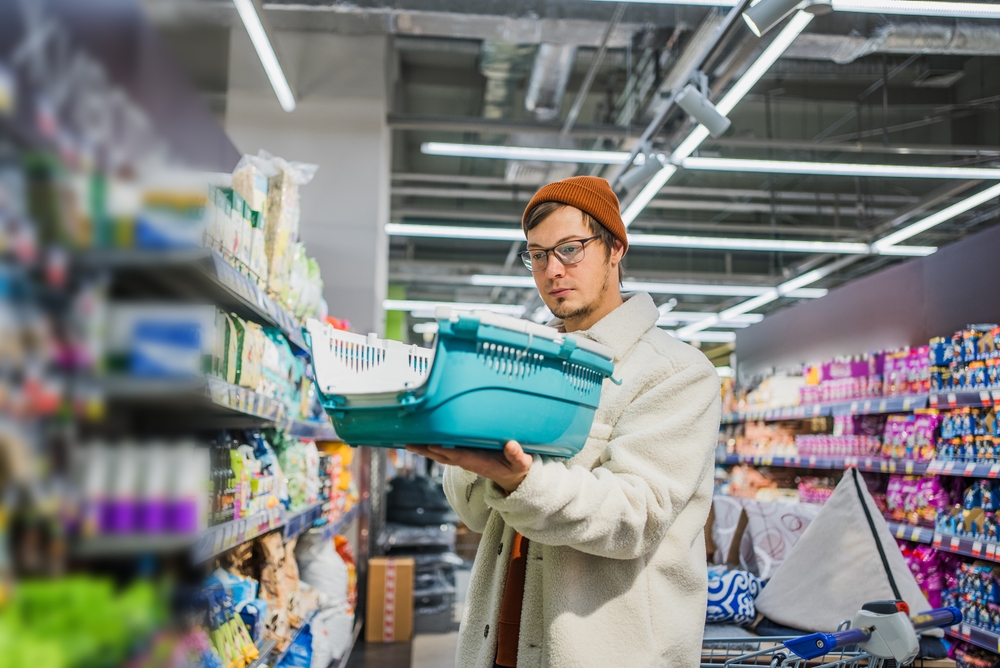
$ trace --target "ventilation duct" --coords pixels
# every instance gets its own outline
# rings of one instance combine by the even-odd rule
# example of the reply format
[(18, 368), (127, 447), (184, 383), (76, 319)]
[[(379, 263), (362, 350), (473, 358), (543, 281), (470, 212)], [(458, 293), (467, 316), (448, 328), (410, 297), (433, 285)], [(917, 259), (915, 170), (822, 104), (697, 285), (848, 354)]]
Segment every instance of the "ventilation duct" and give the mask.
[(1000, 27), (959, 21), (950, 24), (916, 23), (892, 24), (880, 27), (871, 38), (853, 35), (843, 36), (806, 33), (799, 36), (783, 55), (784, 59), (824, 60), (842, 64), (850, 63), (862, 57), (876, 53), (978, 56), (1000, 55)]

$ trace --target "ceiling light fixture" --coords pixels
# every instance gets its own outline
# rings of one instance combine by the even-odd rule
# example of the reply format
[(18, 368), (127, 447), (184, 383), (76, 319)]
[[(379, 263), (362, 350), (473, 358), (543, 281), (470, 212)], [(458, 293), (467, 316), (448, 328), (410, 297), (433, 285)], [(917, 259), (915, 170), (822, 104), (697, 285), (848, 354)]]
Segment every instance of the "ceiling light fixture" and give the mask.
[(384, 311), (405, 311), (413, 313), (414, 317), (434, 317), (435, 309), (439, 306), (447, 306), (453, 309), (465, 311), (485, 310), (504, 315), (519, 317), (525, 313), (524, 305), (512, 304), (466, 303), (401, 300), (385, 299), (382, 304)]
[[(652, 294), (692, 295), (709, 296), (754, 296), (762, 294), (772, 288), (762, 286), (654, 282), (650, 281), (624, 281), (621, 288), (627, 292), (646, 292)], [(536, 288), (532, 276), (485, 275), (479, 274), (470, 276), (470, 284), (485, 287)], [(791, 296), (798, 298), (819, 298), (828, 294), (826, 289), (805, 289), (795, 290)]]
[(997, 184), (912, 224), (886, 236), (873, 244), (873, 248), (883, 254), (899, 246), (893, 246), (910, 238), (1000, 196), (1000, 184)]
[[(671, 235), (629, 234), (629, 244), (638, 247), (689, 248), (708, 250), (811, 253), (826, 253), (856, 255), (881, 254), (899, 256), (926, 256), (936, 251), (935, 247), (895, 246), (886, 243), (879, 251), (867, 244), (843, 242), (782, 240)], [(487, 240), (498, 241), (524, 241), (523, 231), (515, 228), (497, 228), (389, 223), (385, 227), (386, 233), (390, 236)]]
[[(657, 322), (657, 326), (669, 326), (688, 323), (698, 322), (704, 319), (716, 315), (714, 313), (698, 312), (670, 311), (662, 315)], [(760, 314), (743, 314), (745, 315), (735, 317), (723, 324), (723, 326), (733, 328), (742, 328), (760, 322), (765, 317)]]
[(675, 103), (696, 120), (708, 129), (712, 137), (717, 137), (725, 133), (731, 124), (730, 120), (716, 108), (694, 84), (688, 84), (675, 98)]
[(729, 331), (702, 331), (700, 330), (693, 334), (686, 334), (679, 330), (664, 330), (676, 338), (683, 341), (696, 341), (706, 343), (727, 343), (735, 341), (736, 337), (736, 333)]
[(769, 31), (787, 16), (800, 4), (802, 0), (760, 0), (743, 12), (742, 17), (751, 31), (755, 36), (760, 37)]
[(719, 158), (707, 157), (687, 157), (678, 162), (687, 170), (731, 172), (858, 177), (903, 178), (964, 179), (1000, 180), (1000, 169), (992, 168), (973, 168), (847, 163), (836, 163)]
[(279, 102), (284, 111), (291, 112), (296, 108), (296, 101), (263, 25), (252, 0), (234, 0), (235, 7), (246, 29)]
[(601, 151), (574, 149), (540, 148), (517, 146), (503, 146), (433, 142), (426, 142), (421, 145), (421, 152), (426, 155), (513, 160), (526, 160), (591, 164), (625, 164), (628, 160), (631, 153), (620, 151)]
[[(765, 49), (756, 60), (715, 106), (716, 110), (723, 116), (727, 116), (806, 27), (815, 15), (800, 10)], [(680, 163), (691, 155), (710, 134), (710, 130), (703, 124), (699, 124), (677, 147), (671, 155), (670, 162), (643, 189), (623, 213), (623, 221), (626, 227), (630, 225), (676, 171), (675, 165)]]

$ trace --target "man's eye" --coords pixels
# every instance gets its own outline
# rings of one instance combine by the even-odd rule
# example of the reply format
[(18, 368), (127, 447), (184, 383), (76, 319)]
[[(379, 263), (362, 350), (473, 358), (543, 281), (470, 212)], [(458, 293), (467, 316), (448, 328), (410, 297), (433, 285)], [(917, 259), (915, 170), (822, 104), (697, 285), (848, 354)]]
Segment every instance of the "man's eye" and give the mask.
[(571, 255), (576, 253), (580, 250), (581, 246), (578, 244), (569, 244), (561, 247), (560, 252), (564, 254)]
[(530, 257), (532, 261), (539, 261), (543, 260), (546, 256), (546, 252), (535, 252), (531, 253)]

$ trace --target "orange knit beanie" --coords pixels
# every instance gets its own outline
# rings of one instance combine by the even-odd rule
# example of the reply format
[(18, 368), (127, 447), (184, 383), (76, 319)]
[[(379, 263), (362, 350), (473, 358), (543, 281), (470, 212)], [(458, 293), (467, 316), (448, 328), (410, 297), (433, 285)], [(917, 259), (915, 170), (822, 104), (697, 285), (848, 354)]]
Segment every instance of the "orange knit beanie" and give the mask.
[(525, 227), (528, 215), (534, 207), (545, 202), (557, 202), (577, 208), (593, 217), (628, 249), (627, 231), (621, 217), (619, 201), (606, 179), (592, 176), (576, 176), (545, 185), (539, 189), (529, 202), (522, 217), (522, 226)]

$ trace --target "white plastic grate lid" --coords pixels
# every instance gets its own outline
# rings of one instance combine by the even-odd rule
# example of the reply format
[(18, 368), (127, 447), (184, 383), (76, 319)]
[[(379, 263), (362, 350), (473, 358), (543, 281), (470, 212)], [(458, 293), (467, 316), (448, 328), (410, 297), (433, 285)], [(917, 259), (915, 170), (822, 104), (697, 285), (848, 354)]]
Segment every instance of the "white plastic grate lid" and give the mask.
[(364, 336), (335, 329), (330, 325), (311, 318), (306, 325), (312, 341), (312, 353), (317, 384), (322, 393), (332, 395), (393, 393), (413, 389), (424, 383), (432, 366), (434, 351), (414, 345), (406, 345), (396, 341), (379, 339), (375, 334)]
[[(554, 328), (543, 325), (527, 320), (506, 316), (483, 310), (476, 310), (471, 313), (480, 319), (482, 324), (518, 332), (551, 340), (560, 345), (567, 338), (573, 339), (579, 348), (586, 350), (610, 361), (614, 361), (614, 350), (610, 348), (579, 335), (562, 333)], [(470, 312), (453, 310), (450, 306), (437, 306), (435, 313), (436, 320), (448, 320), (455, 323), (461, 314)]]

